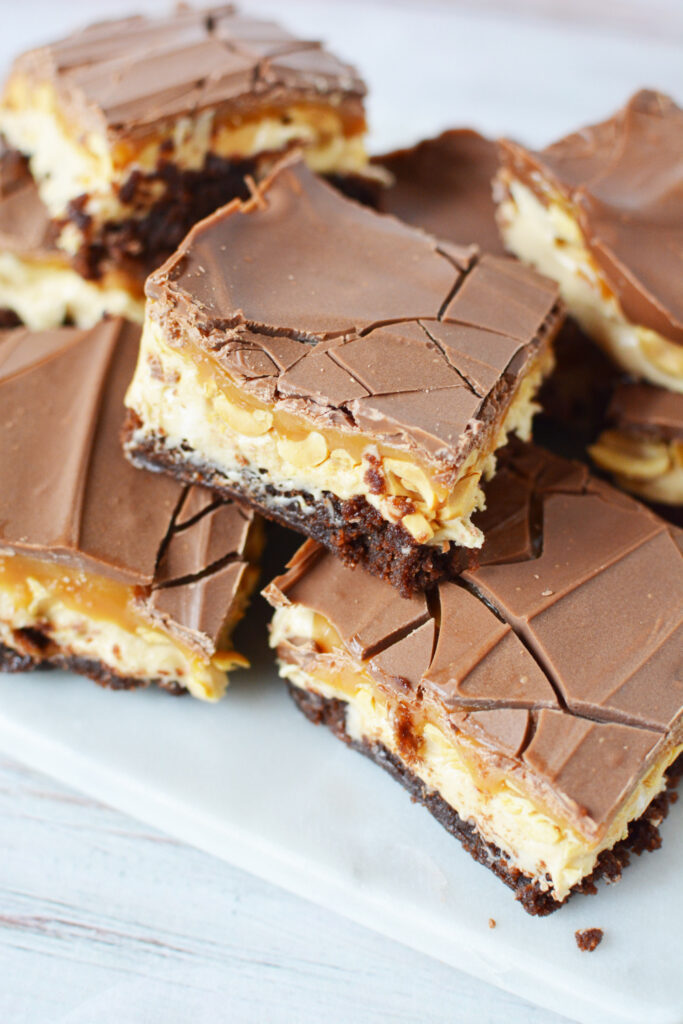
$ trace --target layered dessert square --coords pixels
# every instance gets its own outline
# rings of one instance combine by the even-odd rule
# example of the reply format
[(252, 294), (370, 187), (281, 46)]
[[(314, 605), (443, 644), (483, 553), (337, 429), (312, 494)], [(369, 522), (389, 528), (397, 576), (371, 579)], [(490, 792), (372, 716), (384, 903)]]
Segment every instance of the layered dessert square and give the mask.
[(349, 564), (360, 563), (407, 593), (462, 567), (484, 538), (470, 516), (484, 504), (479, 480), (495, 471), (494, 453), (512, 432), (528, 437), (539, 383), (552, 366), (551, 343), (563, 317), (554, 285), (513, 261), (454, 246), (348, 200), (299, 163), (280, 168), (247, 203), (234, 202), (195, 227), (173, 257), (148, 280), (146, 318), (138, 367), (125, 401), (130, 411), (126, 448), (135, 464), (161, 469), (248, 502), (268, 516), (320, 541)]
[(570, 313), (624, 370), (653, 384), (679, 392), (683, 389), (683, 112), (670, 97), (651, 91), (639, 91), (622, 110), (607, 120), (570, 135), (537, 153), (512, 142), (502, 142), (502, 167), (497, 180), (498, 216), (502, 235), (508, 250), (557, 282)]
[(613, 475), (620, 486), (651, 502), (683, 507), (683, 395), (640, 382), (624, 381), (616, 387), (607, 411), (608, 425), (588, 450), (596, 465)]
[(51, 329), (67, 323), (82, 327), (93, 326), (105, 313), (124, 316), (133, 321), (142, 321), (144, 312), (144, 276), (139, 266), (133, 261), (106, 272), (96, 279), (86, 279), (72, 267), (67, 255), (55, 245), (53, 226), (47, 210), (41, 199), (25, 158), (16, 151), (10, 151), (0, 144), (0, 326), (25, 325), (33, 330)]
[(40, 667), (68, 668), (113, 688), (132, 688), (153, 683), (173, 692), (214, 700), (224, 692), (229, 669), (247, 664), (232, 646), (231, 634), (255, 583), (260, 534), (250, 513), (197, 487), (187, 487), (163, 475), (138, 473), (125, 459), (119, 446), (124, 392), (134, 368), (141, 328), (112, 318), (88, 330), (64, 328), (36, 333), (20, 327), (0, 334), (0, 668), (14, 672)]
[(41, 197), (55, 225), (58, 245), (72, 255), (77, 269), (86, 276), (97, 276), (126, 258), (135, 258), (149, 271), (170, 254), (192, 224), (236, 195), (247, 195), (244, 175), (258, 175), (273, 156), (296, 144), (305, 147), (306, 158), (317, 171), (343, 174), (365, 168), (363, 85), (353, 69), (336, 58), (315, 41), (299, 39), (276, 24), (242, 15), (229, 5), (195, 9), (180, 4), (167, 16), (136, 16), (98, 23), (49, 45), (25, 53), (14, 62), (0, 102), (0, 127), (9, 147), (27, 155)]
[(406, 599), (369, 574), (350, 570), (310, 540), (264, 593), (275, 609), (270, 638), (295, 702), (313, 722), (325, 724), (343, 741), (368, 755), (398, 779), (474, 856), (510, 886), (528, 913), (547, 915), (576, 891), (591, 891), (600, 875), (616, 881), (632, 850), (654, 849), (661, 843), (657, 828), (667, 810), (683, 744), (683, 678), (681, 674), (683, 559), (672, 528), (635, 501), (590, 476), (585, 468), (529, 446), (519, 446), (506, 460), (489, 487), (488, 532), (480, 567), (425, 594)]

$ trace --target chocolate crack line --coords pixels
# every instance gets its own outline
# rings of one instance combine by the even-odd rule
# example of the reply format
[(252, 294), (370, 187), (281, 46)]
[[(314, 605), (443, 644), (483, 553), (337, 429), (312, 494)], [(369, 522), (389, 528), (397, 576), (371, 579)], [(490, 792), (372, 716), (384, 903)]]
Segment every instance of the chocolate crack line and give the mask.
[[(451, 303), (460, 289), (468, 278), (469, 274), (469, 269), (465, 271), (460, 270), (458, 276), (446, 297), (439, 308), (436, 319), (442, 321), (445, 313), (448, 307)], [(455, 266), (450, 260), (451, 265)]]
[(213, 575), (227, 566), (233, 563), (240, 562), (246, 564), (241, 554), (237, 552), (231, 552), (195, 573), (190, 573), (183, 576), (159, 583), (152, 584), (151, 590), (155, 591), (192, 584)]
[[(554, 692), (561, 710), (574, 718), (605, 724), (618, 724), (664, 734), (668, 732), (668, 728), (652, 723), (645, 723), (635, 720), (630, 716), (615, 709), (605, 709), (592, 705), (591, 710), (574, 708), (568, 704), (566, 697), (542, 655), (513, 623), (508, 620), (491, 600), (486, 597), (473, 582), (459, 578), (452, 582), (466, 590), (478, 599), (495, 615), (497, 619), (512, 631), (543, 673)], [(517, 705), (497, 702), (491, 709), (513, 707)], [(646, 662), (642, 662), (634, 669), (633, 676)]]
[(411, 622), (395, 632), (389, 637), (380, 638), (376, 643), (366, 649), (364, 654), (362, 660), (367, 661), (400, 642), (416, 630), (430, 620), (430, 612), (427, 607), (421, 617)]
[(212, 502), (185, 521), (178, 525), (175, 525), (175, 519), (178, 513), (174, 517), (174, 524), (172, 528), (172, 536), (175, 536), (192, 527), (203, 518), (225, 505), (225, 501), (219, 498), (215, 498)]
[(155, 577), (162, 559), (169, 545), (175, 529), (176, 520), (184, 504), (190, 489), (190, 486), (184, 486), (181, 491), (170, 519), (166, 532), (160, 542), (156, 555), (154, 573)]
[(432, 341), (448, 365), (460, 378), (464, 384), (473, 395), (482, 401), (486, 396), (477, 391), (473, 384), (449, 358), (443, 347), (439, 342), (429, 331), (422, 320), (418, 320), (418, 325), (424, 332), (428, 338)]

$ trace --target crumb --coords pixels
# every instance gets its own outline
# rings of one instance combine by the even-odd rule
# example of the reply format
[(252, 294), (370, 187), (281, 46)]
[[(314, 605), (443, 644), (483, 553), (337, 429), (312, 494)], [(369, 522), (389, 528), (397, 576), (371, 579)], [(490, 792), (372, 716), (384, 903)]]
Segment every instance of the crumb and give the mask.
[(602, 940), (604, 934), (602, 929), (598, 928), (591, 928), (583, 930), (576, 930), (575, 935), (578, 948), (583, 951), (587, 951), (591, 952), (595, 950)]
[(488, 925), (490, 929), (492, 929), (496, 927), (496, 923), (495, 919), (491, 918), (489, 918)]

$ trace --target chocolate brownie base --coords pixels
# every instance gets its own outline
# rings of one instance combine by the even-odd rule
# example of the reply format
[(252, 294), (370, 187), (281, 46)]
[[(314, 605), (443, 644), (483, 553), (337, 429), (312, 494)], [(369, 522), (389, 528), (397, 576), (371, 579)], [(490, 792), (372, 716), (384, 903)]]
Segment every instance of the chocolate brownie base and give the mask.
[(475, 860), (487, 867), (515, 892), (515, 897), (530, 915), (546, 916), (559, 908), (573, 894), (579, 892), (593, 894), (597, 892), (596, 883), (602, 877), (609, 883), (618, 881), (632, 854), (660, 848), (662, 842), (658, 826), (667, 815), (669, 807), (677, 798), (675, 787), (683, 770), (683, 755), (668, 770), (668, 788), (654, 799), (641, 817), (630, 824), (627, 837), (612, 848), (601, 853), (592, 873), (575, 885), (564, 901), (558, 903), (550, 892), (543, 891), (536, 882), (511, 864), (507, 855), (492, 843), (486, 842), (473, 825), (466, 821), (437, 793), (431, 790), (382, 744), (353, 740), (346, 731), (346, 705), (343, 701), (323, 697), (287, 683), (291, 698), (311, 722), (327, 726), (337, 737), (381, 766), (408, 790), (414, 800), (424, 805), (446, 830), (456, 837)]
[(8, 308), (0, 308), (0, 329), (8, 329), (23, 325), (22, 321), (15, 311)]
[(162, 443), (150, 441), (134, 446), (129, 439), (135, 426), (134, 414), (130, 413), (124, 431), (129, 459), (140, 468), (167, 472), (182, 482), (202, 485), (224, 498), (231, 498), (250, 505), (264, 516), (316, 540), (351, 567), (361, 564), (366, 570), (392, 584), (405, 597), (425, 590), (438, 581), (454, 576), (476, 564), (478, 551), (449, 545), (444, 552), (439, 546), (417, 545), (403, 527), (388, 522), (361, 496), (344, 501), (329, 493), (319, 500), (303, 492), (278, 492), (270, 485), (259, 484), (257, 477), (244, 477), (237, 489), (216, 469), (188, 462), (187, 452), (164, 448)]
[(68, 209), (68, 220), (76, 224), (85, 238), (73, 261), (75, 269), (84, 277), (95, 280), (106, 270), (133, 259), (147, 273), (159, 267), (177, 247), (194, 224), (234, 198), (246, 199), (250, 191), (245, 177), (258, 174), (259, 163), (264, 157), (235, 160), (209, 156), (200, 170), (182, 170), (172, 163), (162, 162), (154, 173), (133, 172), (120, 191), (121, 202), (142, 208), (148, 206), (147, 196), (161, 184), (164, 190), (163, 195), (153, 203), (145, 216), (107, 222), (102, 226), (95, 226), (84, 208), (89, 196), (85, 195), (71, 202)]
[[(28, 654), (22, 654), (0, 643), (0, 672), (16, 673), (40, 669), (45, 670), (60, 669), (74, 672), (88, 677), (104, 688), (115, 690), (130, 690), (155, 685), (176, 696), (184, 695), (187, 691), (174, 682), (169, 682), (159, 678), (144, 680), (119, 675), (103, 663), (71, 655), (52, 655), (47, 658), (33, 657)], [(32, 630), (33, 640), (38, 648), (45, 639), (36, 631)]]

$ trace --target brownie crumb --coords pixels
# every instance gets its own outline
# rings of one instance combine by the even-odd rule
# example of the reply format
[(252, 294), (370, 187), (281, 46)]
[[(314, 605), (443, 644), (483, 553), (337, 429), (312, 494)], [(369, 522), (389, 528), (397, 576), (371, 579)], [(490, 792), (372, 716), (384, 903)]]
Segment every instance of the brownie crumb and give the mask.
[(494, 929), (495, 928), (497, 923), (495, 919), (491, 918), (489, 918), (488, 923), (488, 925), (490, 929)]
[(590, 952), (594, 951), (603, 939), (603, 930), (599, 928), (591, 928), (583, 930), (576, 930), (575, 935), (577, 945), (580, 950)]

